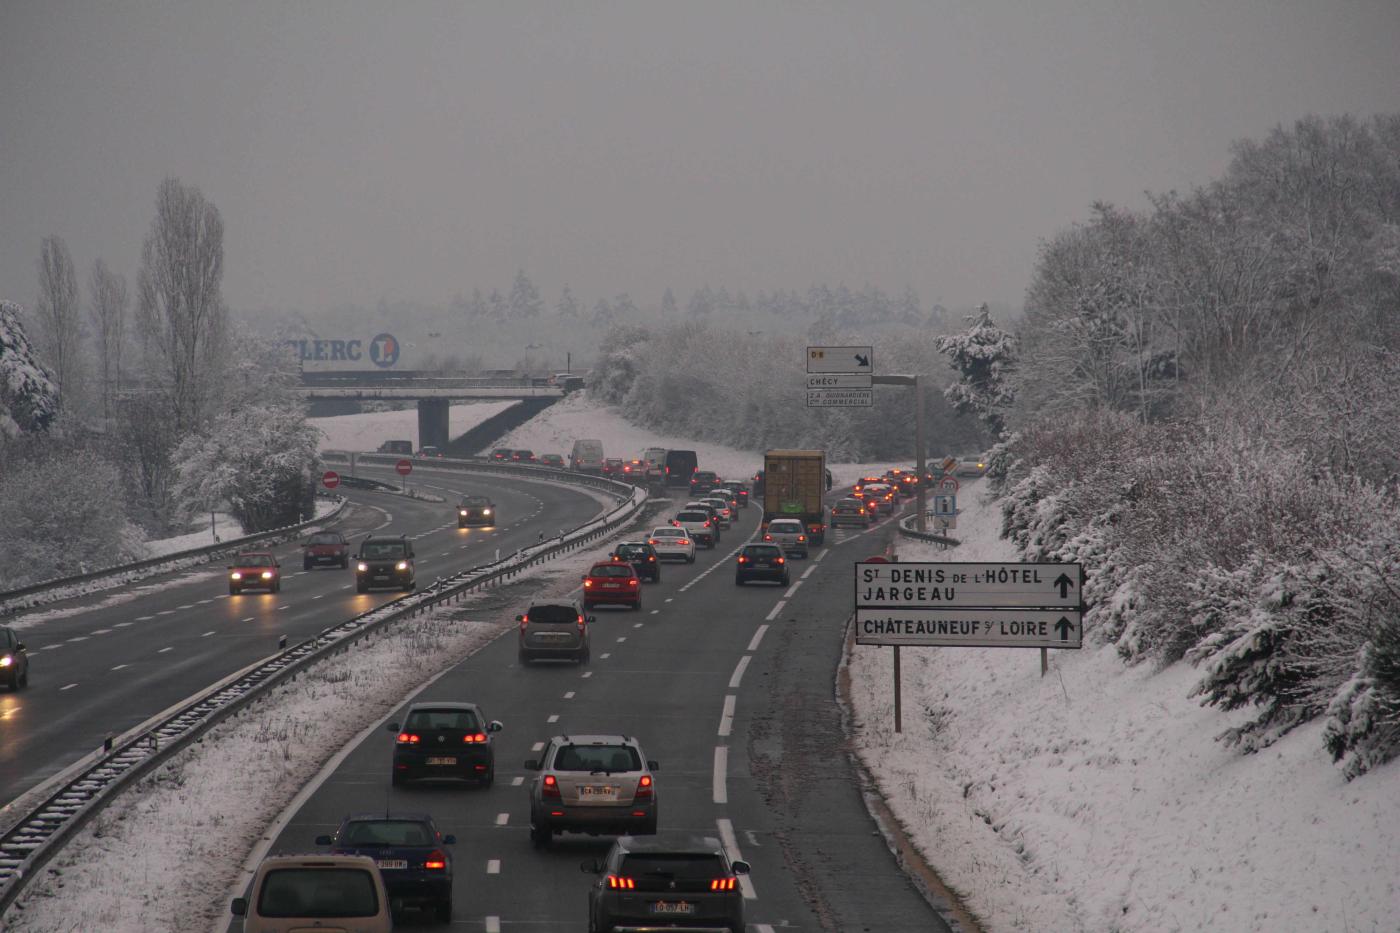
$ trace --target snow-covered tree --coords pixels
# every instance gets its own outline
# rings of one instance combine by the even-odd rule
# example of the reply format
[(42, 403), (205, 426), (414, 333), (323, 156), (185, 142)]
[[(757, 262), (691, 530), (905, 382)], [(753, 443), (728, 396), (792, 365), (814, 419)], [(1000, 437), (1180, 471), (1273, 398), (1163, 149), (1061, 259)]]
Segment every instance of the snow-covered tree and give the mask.
[(81, 367), (81, 316), (76, 275), (72, 259), (65, 241), (58, 235), (43, 238), (40, 258), (38, 262), (39, 284), (38, 300), (35, 307), (35, 316), (38, 323), (38, 342), (42, 355), (49, 364), (60, 393), (60, 406), (71, 409), (75, 407)]
[(13, 302), (0, 301), (0, 441), (25, 433), (46, 431), (58, 413), (58, 390), (49, 372), (39, 360), (27, 337), (21, 321), (21, 308)]
[(517, 273), (508, 299), (509, 313), (513, 320), (525, 320), (537, 318), (543, 310), (543, 303), (538, 290), (522, 268)]
[(612, 307), (606, 299), (600, 297), (595, 304), (592, 312), (591, 321), (594, 328), (605, 329), (612, 327), (616, 318)]
[(317, 452), (320, 430), (309, 423), (299, 407), (259, 405), (223, 414), (213, 419), (207, 431), (184, 439), (173, 453), (180, 474), (174, 490), (177, 501), (190, 513), (209, 510), (225, 504), (246, 532), (252, 533), (293, 523), (312, 514), (314, 507), (314, 478), (321, 470)]
[(973, 325), (966, 333), (937, 338), (936, 345), (939, 351), (949, 357), (950, 366), (959, 374), (959, 379), (945, 390), (945, 396), (956, 411), (977, 416), (996, 437), (1003, 433), (1005, 412), (1015, 396), (1009, 378), (1016, 363), (1016, 340), (993, 322), (987, 305), (983, 303), (975, 314), (965, 319)]
[(556, 307), (556, 314), (563, 322), (570, 322), (577, 321), (583, 312), (580, 304), (571, 291), (570, 287), (566, 284), (562, 290), (561, 295)]

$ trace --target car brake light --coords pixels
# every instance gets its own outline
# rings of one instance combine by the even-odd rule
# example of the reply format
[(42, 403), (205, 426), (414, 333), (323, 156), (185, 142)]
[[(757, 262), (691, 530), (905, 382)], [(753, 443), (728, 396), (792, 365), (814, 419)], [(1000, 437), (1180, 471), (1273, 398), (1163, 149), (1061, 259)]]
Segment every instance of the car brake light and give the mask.
[(655, 555), (649, 555), (648, 557), (648, 561), (651, 562), (655, 562), (656, 558)]
[(428, 870), (445, 870), (446, 866), (446, 856), (444, 852), (440, 850), (435, 850), (427, 856), (423, 867)]
[(740, 564), (746, 563), (747, 559), (744, 555), (740, 555), (737, 560)]
[(689, 545), (690, 543), (689, 539), (681, 539), (677, 542), (682, 545)]
[(656, 539), (648, 539), (648, 544), (654, 547), (657, 543), (658, 543)]
[(771, 541), (773, 540), (771, 535), (765, 533), (764, 538), (765, 541)]
[(584, 587), (587, 588), (592, 586), (592, 580), (586, 579), (584, 581)]
[(607, 884), (610, 889), (620, 889), (631, 890), (635, 889), (635, 883), (634, 879), (627, 877), (609, 874), (607, 877)]
[(704, 522), (704, 527), (709, 527), (711, 523), (710, 523), (709, 519)]
[(653, 783), (650, 775), (643, 775), (640, 779), (634, 798), (649, 798), (653, 796)]
[(776, 558), (776, 563), (781, 564), (785, 563), (785, 558), (780, 556)]
[(420, 743), (421, 739), (419, 735), (405, 732), (398, 734), (397, 741), (398, 744), (416, 744)]
[(636, 586), (639, 582), (636, 578), (632, 578), (627, 581), (628, 586)]
[(797, 540), (800, 542), (807, 540), (805, 535), (799, 535)]
[(543, 797), (558, 798), (562, 797), (556, 778), (552, 775), (546, 775), (543, 780), (542, 793)]
[(725, 878), (713, 879), (710, 888), (711, 891), (732, 891), (736, 889), (736, 879), (732, 877)]
[(487, 738), (484, 733), (477, 733), (473, 734), (467, 734), (463, 736), (464, 743), (475, 744), (485, 743)]

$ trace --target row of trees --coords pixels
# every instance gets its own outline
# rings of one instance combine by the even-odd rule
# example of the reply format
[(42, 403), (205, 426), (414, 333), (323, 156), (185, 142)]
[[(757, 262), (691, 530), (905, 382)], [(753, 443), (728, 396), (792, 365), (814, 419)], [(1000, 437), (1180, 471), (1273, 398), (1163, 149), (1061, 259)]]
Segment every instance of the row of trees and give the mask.
[(956, 388), (957, 401), (1007, 433), (993, 464), (1003, 494), (1004, 530), (1028, 559), (1083, 561), (1088, 569), (1086, 630), (1132, 662), (1186, 660), (1202, 669), (1193, 696), (1224, 709), (1251, 708), (1253, 716), (1219, 736), (1251, 752), (1266, 747), (1301, 724), (1324, 716), (1327, 748), (1351, 778), (1400, 753), (1400, 505), (1396, 500), (1400, 439), (1400, 114), (1372, 120), (1308, 118), (1256, 142), (1238, 143), (1225, 177), (1188, 195), (1164, 194), (1139, 213), (1096, 204), (1090, 219), (1045, 243), (1028, 292), (1025, 319), (1012, 335), (986, 322), (945, 350), (981, 349), (986, 365)]
[(0, 587), (117, 562), (140, 553), (144, 532), (167, 533), (181, 527), (195, 513), (226, 506), (249, 532), (286, 524), (310, 512), (317, 464), (316, 437), (292, 391), (297, 366), (284, 346), (232, 329), (222, 296), (223, 228), (218, 209), (196, 189), (171, 178), (161, 183), (136, 282), (134, 314), (129, 314), (126, 280), (99, 260), (92, 265), (86, 307), (81, 304), (74, 261), (61, 237), (44, 238), (39, 261), (39, 294), (29, 321), (36, 338), (31, 348), (19, 306), (0, 303), (0, 506), (7, 528), (28, 530), (0, 538)]

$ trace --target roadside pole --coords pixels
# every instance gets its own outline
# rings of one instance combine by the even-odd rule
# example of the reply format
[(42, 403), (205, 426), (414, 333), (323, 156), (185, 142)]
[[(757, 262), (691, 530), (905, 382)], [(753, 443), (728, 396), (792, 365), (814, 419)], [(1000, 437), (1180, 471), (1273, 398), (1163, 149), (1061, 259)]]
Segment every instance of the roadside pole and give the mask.
[(894, 733), (902, 733), (901, 676), (901, 668), (900, 645), (893, 645), (893, 652), (894, 709)]
[(924, 429), (924, 401), (918, 382), (918, 377), (916, 373), (913, 377), (913, 388), (915, 395), (916, 461), (916, 530), (921, 533), (926, 532), (926, 494), (925, 471), (926, 467)]

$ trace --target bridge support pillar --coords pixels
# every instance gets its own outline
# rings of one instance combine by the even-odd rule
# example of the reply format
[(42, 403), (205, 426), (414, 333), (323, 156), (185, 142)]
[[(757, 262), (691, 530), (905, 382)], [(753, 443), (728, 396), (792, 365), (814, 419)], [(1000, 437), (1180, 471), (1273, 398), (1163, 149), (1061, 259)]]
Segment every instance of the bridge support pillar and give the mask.
[(450, 439), (449, 424), (449, 399), (431, 398), (418, 400), (418, 428), (419, 446), (434, 446), (445, 452)]

